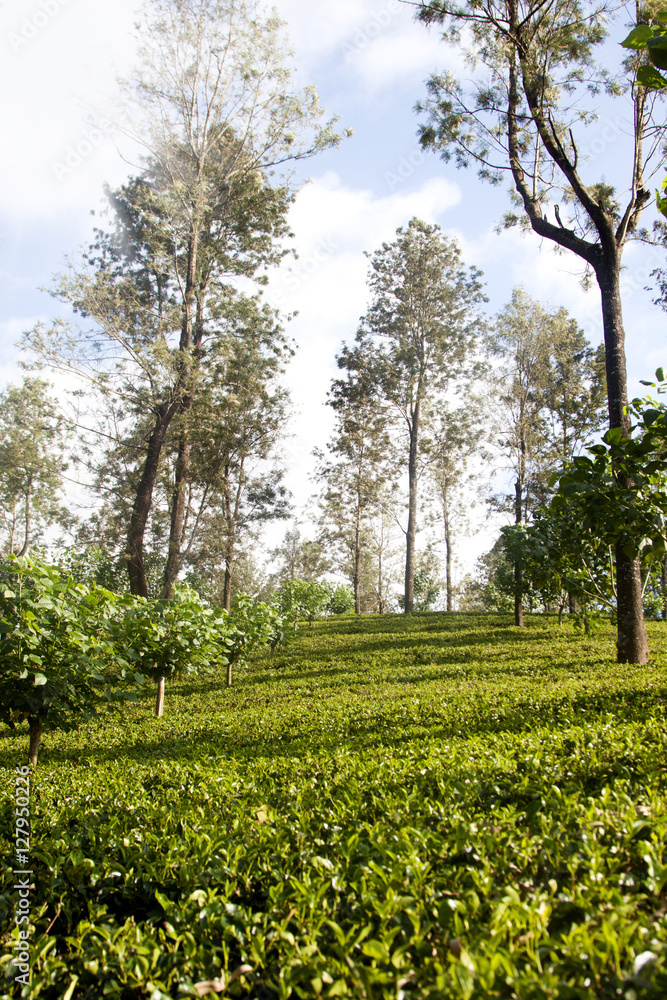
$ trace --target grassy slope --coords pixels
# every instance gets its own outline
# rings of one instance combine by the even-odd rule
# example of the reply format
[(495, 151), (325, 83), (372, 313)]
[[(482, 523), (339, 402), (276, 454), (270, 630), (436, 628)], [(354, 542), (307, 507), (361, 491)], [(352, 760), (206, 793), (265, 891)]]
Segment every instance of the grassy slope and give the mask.
[[(518, 631), (506, 616), (426, 615), (334, 619), (303, 630), (287, 648), (252, 664), (227, 692), (220, 675), (170, 686), (163, 720), (152, 719), (150, 699), (73, 733), (47, 735), (33, 792), (34, 976), (31, 997), (60, 998), (77, 975), (71, 1000), (107, 996), (169, 998), (197, 995), (190, 984), (216, 977), (227, 982), (226, 995), (249, 997), (562, 998), (667, 997), (666, 856), (667, 729), (665, 715), (667, 628), (649, 625), (654, 656), (649, 667), (617, 666), (611, 628), (591, 639), (538, 617)], [(0, 738), (4, 788), (13, 786), (13, 766), (25, 760), (26, 733)], [(7, 855), (1, 906), (4, 926), (11, 922), (14, 903)], [(12, 833), (13, 803), (7, 798), (2, 813), (3, 836)], [(647, 951), (658, 957), (633, 978), (634, 959)]]

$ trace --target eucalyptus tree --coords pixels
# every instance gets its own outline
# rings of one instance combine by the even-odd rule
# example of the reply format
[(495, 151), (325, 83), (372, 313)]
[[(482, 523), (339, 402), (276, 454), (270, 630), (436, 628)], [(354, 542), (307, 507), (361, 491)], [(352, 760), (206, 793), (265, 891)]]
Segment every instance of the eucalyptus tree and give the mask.
[[(601, 294), (609, 424), (630, 437), (625, 349), (620, 282), (623, 248), (638, 231), (642, 212), (650, 199), (649, 174), (658, 164), (667, 126), (656, 105), (661, 95), (633, 82), (636, 69), (645, 56), (633, 51), (619, 75), (598, 64), (595, 57), (608, 35), (610, 21), (626, 9), (608, 0), (590, 4), (577, 0), (487, 0), (472, 4), (446, 0), (422, 1), (417, 16), (426, 24), (440, 26), (445, 43), (461, 47), (476, 70), (463, 81), (451, 73), (433, 76), (428, 83), (428, 99), (419, 106), (428, 119), (420, 128), (422, 147), (439, 150), (446, 161), (454, 156), (458, 166), (476, 165), (481, 178), (496, 183), (508, 176), (516, 192), (516, 202), (522, 213), (510, 212), (504, 219), (509, 226), (524, 220), (537, 235), (576, 255), (596, 280)], [(581, 148), (587, 129), (598, 117), (601, 94), (628, 99), (631, 122), (625, 165), (627, 194), (623, 203), (602, 175), (595, 176)], [(618, 588), (618, 661), (647, 663), (648, 642), (643, 619), (640, 562), (619, 549), (617, 556)]]
[(331, 569), (331, 561), (322, 543), (318, 540), (303, 538), (298, 524), (287, 530), (281, 543), (270, 551), (271, 560), (279, 565), (271, 577), (271, 583), (281, 585), (293, 580), (318, 581)]
[(316, 451), (318, 463), (314, 477), (321, 483), (320, 508), (325, 537), (343, 548), (345, 568), (350, 570), (357, 614), (362, 611), (362, 567), (364, 542), (368, 518), (378, 511), (386, 487), (393, 475), (387, 404), (381, 397), (371, 375), (371, 368), (360, 344), (353, 348), (344, 347), (337, 359), (338, 367), (345, 372), (345, 377), (333, 380), (327, 401), (337, 417), (333, 435), (327, 446), (328, 456)]
[[(63, 365), (86, 375), (92, 386), (107, 394), (114, 392), (141, 413), (150, 412), (152, 421), (128, 527), (126, 558), (132, 592), (146, 594), (143, 546), (163, 446), (174, 417), (191, 411), (198, 389), (200, 366), (211, 318), (209, 302), (231, 280), (240, 276), (263, 281), (266, 266), (277, 263), (286, 251), (278, 243), (287, 233), (285, 215), (290, 199), (290, 181), (285, 175), (273, 182), (272, 174), (339, 141), (331, 122), (325, 122), (314, 88), (295, 89), (281, 22), (273, 15), (264, 16), (255, 0), (147, 0), (139, 27), (140, 65), (125, 88), (128, 117), (124, 130), (144, 148), (144, 170), (111, 197), (116, 229), (99, 235), (95, 247), (60, 282), (56, 291), (95, 324), (91, 331), (73, 331), (60, 324), (26, 338), (44, 361)], [(173, 551), (182, 532), (192, 452), (188, 420), (181, 421), (169, 544)]]
[(452, 561), (455, 535), (469, 524), (469, 515), (474, 503), (475, 482), (479, 480), (479, 471), (472, 467), (475, 460), (491, 459), (484, 445), (490, 431), (483, 414), (485, 403), (471, 394), (462, 405), (453, 408), (446, 402), (439, 405), (436, 417), (431, 428), (428, 446), (427, 469), (433, 495), (438, 508), (443, 530), (445, 546), (446, 611), (453, 611), (453, 598)]
[(71, 520), (63, 503), (63, 477), (67, 467), (66, 455), (67, 433), (64, 420), (54, 400), (54, 389), (43, 380), (26, 377), (21, 386), (8, 385), (0, 394), (0, 513), (6, 533), (5, 550), (10, 555), (26, 556), (31, 545), (50, 525), (66, 523)]
[[(520, 289), (514, 289), (510, 303), (498, 314), (489, 343), (499, 362), (494, 372), (495, 393), (501, 404), (498, 426), (500, 448), (511, 463), (515, 478), (512, 506), (516, 527), (526, 523), (533, 508), (546, 501), (548, 477), (562, 464), (572, 460), (600, 427), (603, 418), (601, 408), (604, 397), (604, 377), (600, 369), (600, 355), (588, 343), (576, 324), (563, 309), (549, 310)], [(523, 625), (521, 559), (515, 558), (515, 624)]]
[[(288, 418), (288, 393), (278, 382), (292, 350), (273, 311), (257, 299), (231, 294), (226, 309), (234, 328), (216, 341), (202, 361), (202, 381), (197, 400), (189, 414), (193, 454), (180, 536), (172, 538), (165, 570), (163, 596), (170, 597), (182, 561), (191, 563), (218, 554), (224, 564), (223, 607), (230, 611), (232, 580), (236, 550), (245, 543), (247, 533), (265, 522), (290, 517), (288, 493), (282, 482), (283, 472), (277, 465), (276, 450)], [(175, 507), (172, 494), (171, 520), (173, 526)], [(239, 298), (244, 306), (240, 316)]]
[(466, 268), (461, 259), (461, 252), (455, 241), (448, 239), (438, 225), (429, 225), (413, 217), (406, 229), (398, 228), (395, 240), (372, 254), (369, 279), (372, 301), (357, 334), (357, 345), (366, 353), (370, 378), (376, 383), (378, 393), (391, 407), (405, 434), (405, 458), (403, 464), (408, 474), (408, 514), (406, 545), (404, 609), (407, 614), (413, 610), (416, 534), (417, 530), (420, 436), (425, 410), (469, 369), (480, 326), (479, 305), (484, 300), (479, 271), (474, 267)]

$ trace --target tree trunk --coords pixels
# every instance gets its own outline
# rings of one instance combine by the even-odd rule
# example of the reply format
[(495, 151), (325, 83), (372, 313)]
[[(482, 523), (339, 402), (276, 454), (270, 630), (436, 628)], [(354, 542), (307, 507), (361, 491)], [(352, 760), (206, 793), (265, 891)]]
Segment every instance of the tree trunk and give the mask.
[(453, 610), (451, 567), (451, 542), (449, 520), (447, 512), (445, 509), (444, 518), (445, 546), (446, 548), (446, 606), (448, 613)]
[(648, 640), (643, 615), (642, 586), (640, 563), (638, 559), (630, 559), (623, 551), (619, 542), (616, 547), (617, 604), (617, 658), (619, 663), (646, 664), (649, 658)]
[(381, 545), (378, 549), (378, 610), (379, 614), (384, 614), (383, 585), (382, 547), (381, 549)]
[(38, 753), (42, 735), (42, 720), (37, 716), (29, 716), (29, 763), (33, 768), (37, 768), (37, 763)]
[(358, 501), (357, 506), (355, 522), (354, 562), (353, 581), (353, 585), (355, 605), (355, 614), (361, 614), (360, 587), (361, 546), (360, 542), (361, 534), (361, 506)]
[[(621, 262), (619, 249), (613, 259), (608, 249), (607, 254), (595, 270), (601, 294), (605, 347), (605, 352), (610, 428), (622, 427), (624, 436), (630, 437), (631, 427), (629, 415), (624, 412), (628, 402), (625, 351), (625, 337), (623, 325), (619, 280)], [(617, 593), (617, 656), (619, 663), (646, 664), (649, 658), (648, 638), (644, 621), (640, 559), (630, 560), (618, 544), (616, 550)], [(633, 486), (628, 482), (623, 482), (623, 486)]]
[(412, 425), (410, 429), (410, 440), (408, 470), (409, 494), (408, 525), (406, 535), (406, 554), (405, 575), (404, 614), (412, 613), (414, 609), (414, 584), (417, 505), (417, 474), (418, 440), (420, 417), (420, 400), (418, 396), (414, 407)]
[(30, 541), (31, 519), (30, 506), (32, 491), (32, 480), (29, 480), (26, 498), (25, 528), (24, 543), (21, 550), (18, 555), (19, 558), (24, 558), (27, 554)]
[(226, 679), (226, 685), (228, 688), (232, 686), (232, 664), (231, 658), (227, 664)]
[[(180, 569), (186, 506), (186, 494), (190, 476), (191, 446), (187, 415), (192, 408), (194, 400), (191, 384), (180, 402), (179, 412), (186, 417), (182, 429), (175, 471), (174, 491), (172, 501), (168, 555), (163, 578), (162, 597), (172, 600), (174, 584)], [(198, 237), (196, 232), (190, 238), (187, 278), (184, 299), (184, 312), (180, 346), (182, 353), (192, 348), (193, 364), (188, 377), (193, 378), (200, 358), (203, 329), (203, 312), (206, 289), (201, 289), (196, 304), (196, 322), (195, 317), (196, 269), (198, 247)]]
[(143, 558), (143, 547), (145, 532), (152, 501), (153, 491), (158, 472), (161, 452), (169, 425), (178, 408), (174, 399), (168, 406), (161, 406), (158, 410), (156, 424), (149, 438), (144, 466), (135, 496), (128, 533), (126, 559), (131, 593), (138, 596), (147, 597), (148, 591)]
[(662, 616), (663, 620), (667, 620), (667, 556), (664, 557), (662, 565), (662, 576), (661, 580), (662, 586), (662, 595), (663, 601)]
[(231, 589), (233, 572), (234, 554), (234, 540), (231, 536), (228, 540), (225, 556), (225, 566), (223, 590), (223, 607), (227, 612), (231, 612)]
[(167, 558), (163, 578), (162, 597), (171, 600), (173, 596), (173, 588), (180, 569), (181, 559), (181, 546), (186, 504), (186, 496), (189, 476), (190, 460), (190, 443), (188, 430), (184, 427), (181, 437), (175, 471), (174, 489), (171, 512), (170, 533)]
[(161, 674), (158, 678), (158, 683), (156, 701), (155, 714), (157, 718), (162, 718), (164, 711), (165, 683), (165, 676)]
[[(514, 583), (515, 587), (514, 602), (514, 609), (515, 625), (522, 628), (524, 624), (523, 613), (522, 588), (523, 580), (521, 563), (518, 554), (515, 558), (514, 571)], [(515, 523), (519, 526), (522, 522), (522, 483), (520, 475), (515, 484)]]

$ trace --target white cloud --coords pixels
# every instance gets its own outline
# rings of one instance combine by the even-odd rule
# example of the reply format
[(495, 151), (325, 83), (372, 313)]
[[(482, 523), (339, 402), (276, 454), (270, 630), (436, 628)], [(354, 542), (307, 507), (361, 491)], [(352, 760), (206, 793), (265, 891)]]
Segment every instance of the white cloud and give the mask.
[(293, 42), (300, 66), (307, 72), (315, 71), (324, 59), (335, 65), (340, 78), (339, 86), (352, 83), (357, 89), (357, 98), (362, 102), (376, 99), (378, 92), (390, 85), (414, 77), (420, 81), (436, 68), (463, 66), (459, 54), (441, 43), (439, 33), (414, 20), (414, 8), (397, 0), (339, 0), (334, 4), (320, 0), (307, 4), (300, 0), (279, 0), (277, 6), (288, 25), (288, 33)]
[(136, 0), (118, 0), (112, 5), (86, 3), (82, 0), (19, 0), (0, 9), (0, 87), (5, 95), (13, 95), (3, 100), (3, 133), (11, 138), (7, 154), (0, 159), (0, 210), (11, 220), (50, 216), (75, 207), (84, 210), (98, 203), (104, 179), (115, 182), (127, 174), (127, 167), (120, 160), (111, 140), (94, 128), (107, 116), (114, 97), (116, 73), (124, 67), (133, 49), (131, 31)]

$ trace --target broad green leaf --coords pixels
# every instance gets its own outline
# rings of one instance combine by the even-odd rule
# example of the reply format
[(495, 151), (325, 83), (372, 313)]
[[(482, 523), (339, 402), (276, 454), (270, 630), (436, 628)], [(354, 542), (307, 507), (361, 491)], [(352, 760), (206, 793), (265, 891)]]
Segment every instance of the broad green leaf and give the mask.
[(639, 24), (632, 29), (628, 35), (620, 44), (624, 47), (632, 49), (636, 49), (645, 48), (647, 41), (653, 36), (653, 30), (648, 24)]
[(654, 66), (644, 65), (639, 68), (637, 75), (637, 81), (640, 85), (648, 87), (652, 89), (661, 90), (667, 87), (667, 78), (663, 77)]

